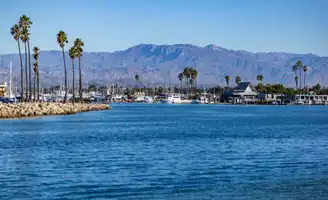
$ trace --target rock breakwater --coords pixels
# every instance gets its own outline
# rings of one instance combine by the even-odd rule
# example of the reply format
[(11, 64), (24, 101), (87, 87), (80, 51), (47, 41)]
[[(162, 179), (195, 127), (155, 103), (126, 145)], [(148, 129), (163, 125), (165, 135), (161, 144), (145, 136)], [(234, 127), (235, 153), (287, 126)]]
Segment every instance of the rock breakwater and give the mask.
[(54, 115), (63, 115), (74, 114), (80, 112), (96, 111), (101, 110), (107, 110), (112, 108), (106, 104), (85, 104), (75, 103), (74, 105), (70, 103), (66, 104), (58, 103), (50, 103), (46, 102), (44, 103), (28, 103), (6, 104), (0, 104), (0, 118), (8, 118), (31, 117), (35, 116)]

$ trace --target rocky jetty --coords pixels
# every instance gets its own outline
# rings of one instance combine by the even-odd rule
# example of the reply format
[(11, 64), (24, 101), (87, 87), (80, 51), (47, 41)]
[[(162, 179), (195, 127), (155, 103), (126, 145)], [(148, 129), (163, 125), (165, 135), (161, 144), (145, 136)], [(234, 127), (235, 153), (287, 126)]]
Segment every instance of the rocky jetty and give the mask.
[(54, 115), (63, 115), (74, 114), (80, 112), (96, 111), (103, 110), (107, 110), (112, 108), (105, 104), (87, 104), (75, 103), (74, 105), (70, 103), (66, 104), (58, 103), (50, 103), (46, 102), (44, 103), (26, 103), (8, 104), (4, 104), (0, 103), (0, 118), (8, 118), (31, 117), (35, 116)]

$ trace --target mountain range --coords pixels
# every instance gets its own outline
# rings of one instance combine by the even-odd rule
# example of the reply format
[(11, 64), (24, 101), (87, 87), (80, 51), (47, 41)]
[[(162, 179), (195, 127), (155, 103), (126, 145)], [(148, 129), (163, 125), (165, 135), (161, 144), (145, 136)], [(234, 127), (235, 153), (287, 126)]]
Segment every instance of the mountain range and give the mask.
[[(203, 47), (187, 44), (165, 45), (141, 44), (122, 51), (117, 51), (112, 53), (104, 52), (88, 52), (84, 53), (81, 60), (84, 84), (96, 83), (103, 84), (117, 83), (121, 85), (130, 86), (135, 85), (136, 81), (134, 80), (135, 74), (139, 74), (141, 83), (145, 85), (179, 84), (178, 75), (187, 66), (196, 68), (198, 72), (198, 76), (197, 81), (199, 85), (212, 85), (214, 84), (225, 85), (224, 77), (229, 74), (232, 85), (236, 76), (240, 76), (243, 81), (250, 81), (256, 84), (256, 77), (259, 73), (264, 76), (263, 83), (281, 83), (291, 86), (295, 86), (295, 75), (292, 70), (292, 66), (297, 60), (301, 60), (303, 64), (309, 67), (307, 74), (307, 85), (313, 85), (319, 83), (322, 85), (328, 85), (328, 78), (324, 79), (328, 74), (328, 57), (322, 57), (312, 54), (303, 54), (276, 52), (262, 53), (263, 52), (256, 53), (240, 50), (229, 50), (212, 44)], [(54, 51), (41, 51), (39, 60), (41, 79), (43, 85), (57, 85), (63, 82), (63, 60), (61, 51), (52, 50)], [(0, 70), (2, 74), (7, 73), (10, 61), (12, 61), (14, 78), (16, 82), (19, 80), (20, 72), (19, 55), (17, 54), (10, 54), (0, 55)], [(71, 79), (72, 64), (66, 52), (66, 59), (69, 79)], [(5, 76), (1, 75), (3, 80)], [(75, 66), (77, 70), (77, 62)]]

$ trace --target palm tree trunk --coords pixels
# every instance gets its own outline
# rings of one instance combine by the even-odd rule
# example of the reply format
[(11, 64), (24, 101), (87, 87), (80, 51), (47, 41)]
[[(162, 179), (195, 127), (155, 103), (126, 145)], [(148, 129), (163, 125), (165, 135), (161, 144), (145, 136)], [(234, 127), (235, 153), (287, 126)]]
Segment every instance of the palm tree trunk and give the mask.
[(182, 79), (180, 82), (180, 94), (182, 94)]
[(303, 85), (305, 89), (306, 85), (306, 72), (304, 72), (304, 85)]
[(34, 73), (34, 77), (33, 88), (33, 101), (36, 102), (36, 73)]
[(296, 87), (296, 91), (298, 88), (298, 80), (295, 79)]
[(28, 101), (28, 66), (27, 57), (28, 59), (27, 54), (27, 46), (26, 42), (24, 42), (25, 50), (25, 101)]
[(64, 78), (65, 84), (65, 91), (64, 102), (62, 103), (66, 103), (67, 101), (67, 94), (68, 90), (67, 86), (68, 88), (67, 83), (67, 71), (66, 64), (65, 55), (64, 48), (62, 48), (63, 59), (64, 63), (64, 72), (65, 80)]
[(21, 89), (20, 94), (21, 92), (20, 96), (21, 94), (21, 101), (24, 101), (24, 79), (23, 72), (24, 74), (23, 69), (23, 64), (21, 50), (20, 46), (20, 42), (21, 41), (17, 40), (18, 44), (19, 56), (20, 56), (21, 72)]
[(80, 57), (78, 57), (78, 61), (79, 65), (78, 63), (79, 67), (79, 90), (80, 102), (83, 103), (82, 90), (82, 76), (81, 67), (80, 63), (81, 63)]
[(29, 40), (27, 41), (28, 47), (28, 53), (29, 69), (29, 101), (31, 101), (32, 97), (32, 72), (31, 65), (30, 50), (30, 45)]
[(299, 76), (300, 83), (299, 81), (300, 90), (302, 90), (302, 80), (301, 73), (301, 69), (300, 67), (299, 72), (300, 78)]
[(40, 81), (39, 70), (38, 68), (37, 75), (37, 98), (39, 102), (40, 99)]
[(72, 102), (74, 105), (75, 101), (75, 76), (74, 63), (74, 59), (72, 59), (72, 77), (73, 75), (72, 79), (73, 77), (72, 82), (73, 82), (72, 85), (72, 94), (73, 92)]

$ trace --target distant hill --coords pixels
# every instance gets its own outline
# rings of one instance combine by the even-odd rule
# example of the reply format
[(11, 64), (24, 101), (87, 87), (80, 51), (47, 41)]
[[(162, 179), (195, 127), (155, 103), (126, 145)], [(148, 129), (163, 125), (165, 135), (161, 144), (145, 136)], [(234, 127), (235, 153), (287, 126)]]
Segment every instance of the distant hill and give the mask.
[[(273, 52), (267, 53), (253, 53), (239, 50), (239, 51), (230, 50), (214, 45), (210, 45), (202, 47), (187, 44), (165, 45), (141, 44), (125, 50), (112, 53), (100, 52), (94, 52), (84, 53), (82, 59), (83, 78), (84, 83), (93, 82), (96, 78), (99, 83), (112, 83), (116, 82), (127, 85), (135, 85), (134, 77), (136, 73), (140, 74), (141, 82), (146, 85), (156, 85), (170, 82), (178, 84), (177, 75), (187, 66), (193, 66), (199, 71), (198, 84), (225, 84), (224, 75), (230, 75), (232, 84), (234, 81), (234, 77), (239, 75), (243, 81), (249, 81), (256, 82), (256, 75), (261, 74), (264, 76), (264, 83), (282, 83), (290, 86), (294, 86), (294, 74), (290, 68), (297, 60), (301, 60), (304, 64), (309, 66), (309, 70), (307, 74), (307, 84), (312, 85), (318, 83), (324, 85), (328, 85), (328, 78), (324, 78), (328, 73), (328, 57), (322, 57), (312, 54), (304, 54), (282, 53)], [(40, 55), (40, 67), (42, 80), (42, 84), (59, 84), (62, 79), (60, 77), (63, 70), (63, 63), (60, 51), (42, 51)], [(13, 63), (13, 71), (19, 79), (20, 67), (18, 54), (8, 54), (4, 55), (0, 55), (0, 71), (6, 71), (3, 68), (9, 65), (11, 59)], [(71, 60), (67, 57), (67, 65), (69, 72), (69, 78), (71, 78)]]

